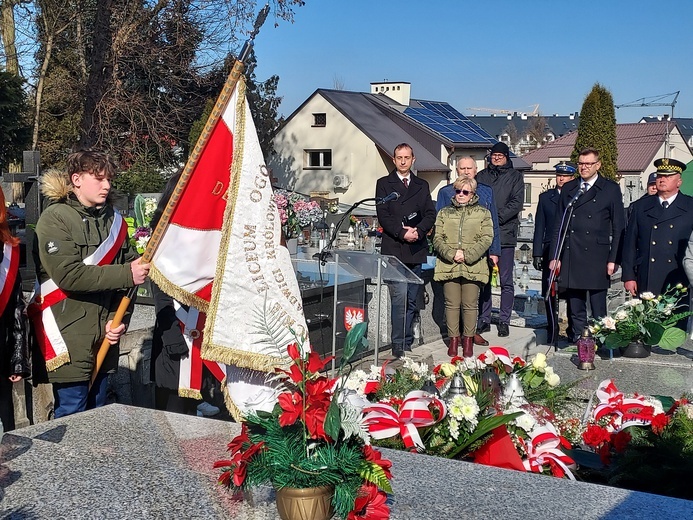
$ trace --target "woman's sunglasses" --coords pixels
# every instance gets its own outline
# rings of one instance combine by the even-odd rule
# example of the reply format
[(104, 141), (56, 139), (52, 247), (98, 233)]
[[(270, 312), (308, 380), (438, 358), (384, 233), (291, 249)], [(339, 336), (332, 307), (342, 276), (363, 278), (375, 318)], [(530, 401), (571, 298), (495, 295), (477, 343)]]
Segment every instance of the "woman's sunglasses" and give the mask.
[(461, 194), (460, 193), (466, 196), (470, 195), (472, 192), (468, 190), (460, 189), (455, 189), (455, 193), (457, 194)]

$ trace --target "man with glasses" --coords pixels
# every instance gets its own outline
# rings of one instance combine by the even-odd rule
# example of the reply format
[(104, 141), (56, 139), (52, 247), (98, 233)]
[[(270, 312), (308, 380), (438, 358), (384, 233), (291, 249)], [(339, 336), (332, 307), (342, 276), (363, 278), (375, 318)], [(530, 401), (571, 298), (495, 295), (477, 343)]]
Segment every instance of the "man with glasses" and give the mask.
[(579, 153), (578, 168), (579, 178), (565, 184), (559, 199), (550, 250), (554, 255), (560, 240), (561, 232), (565, 232), (565, 240), (558, 260), (551, 260), (550, 268), (559, 270), (558, 282), (559, 290), (565, 290), (572, 319), (572, 342), (576, 341), (587, 325), (587, 298), (589, 298), (593, 319), (599, 319), (607, 314), (606, 297), (611, 275), (617, 271), (623, 238), (625, 214), (619, 185), (599, 175), (600, 162), (598, 150), (587, 147)]
[(655, 161), (657, 195), (638, 201), (634, 208), (626, 229), (624, 241), (622, 276), (626, 290), (634, 297), (644, 292), (651, 292), (658, 295), (664, 292), (668, 286), (679, 284), (688, 285), (688, 279), (684, 271), (684, 257), (693, 226), (693, 198), (679, 192), (682, 181), (681, 175), (687, 166), (678, 160), (663, 158)]
[[(513, 277), (514, 257), (519, 227), (519, 214), (523, 207), (524, 197), (524, 182), (522, 173), (515, 169), (509, 156), (510, 152), (508, 146), (500, 141), (491, 148), (490, 159), (490, 166), (478, 173), (477, 182), (491, 186), (496, 204), (500, 231), (501, 254), (498, 261), (501, 289), (501, 297), (498, 330), (498, 337), (505, 337), (509, 335), (509, 323), (514, 302), (514, 282)], [(492, 308), (490, 284), (486, 284), (482, 289), (480, 299), (480, 309), (477, 330), (478, 335), (490, 331), (491, 313)]]
[[(491, 187), (481, 183), (477, 183), (476, 193), (479, 205), (488, 209), (491, 214), (493, 225), (493, 241), (488, 252), (488, 257), (495, 266), (498, 262), (501, 252), (500, 239), (500, 234), (497, 211), (493, 194)], [(457, 180), (465, 178), (472, 179), (476, 179), (477, 173), (476, 161), (470, 156), (458, 158), (456, 169)], [(438, 212), (443, 208), (450, 205), (455, 193), (454, 184), (449, 184), (441, 189), (438, 193), (436, 204), (436, 211)], [(478, 332), (474, 335), (473, 344), (481, 346), (488, 346), (489, 342), (486, 340)]]

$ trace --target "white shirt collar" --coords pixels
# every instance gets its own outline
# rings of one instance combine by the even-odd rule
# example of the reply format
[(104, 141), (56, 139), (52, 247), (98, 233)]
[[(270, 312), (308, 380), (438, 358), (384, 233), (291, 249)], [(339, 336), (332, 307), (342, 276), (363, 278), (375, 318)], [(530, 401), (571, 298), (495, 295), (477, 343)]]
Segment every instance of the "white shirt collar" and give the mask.
[(669, 206), (673, 203), (676, 198), (678, 194), (678, 192), (666, 199), (664, 199), (660, 196), (658, 196), (658, 197), (660, 204), (664, 202), (665, 200), (667, 201)]

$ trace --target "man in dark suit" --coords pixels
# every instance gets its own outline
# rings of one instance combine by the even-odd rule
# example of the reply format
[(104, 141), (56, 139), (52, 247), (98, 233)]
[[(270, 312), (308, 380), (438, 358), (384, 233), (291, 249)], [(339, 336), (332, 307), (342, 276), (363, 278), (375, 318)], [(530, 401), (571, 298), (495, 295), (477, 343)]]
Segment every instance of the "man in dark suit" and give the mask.
[(578, 163), (579, 178), (565, 184), (560, 195), (554, 223), (554, 230), (550, 248), (552, 253), (557, 251), (561, 233), (565, 231), (565, 240), (558, 259), (551, 259), (550, 268), (559, 270), (558, 290), (565, 290), (572, 317), (572, 341), (576, 341), (587, 325), (587, 298), (589, 297), (593, 319), (597, 319), (607, 314), (606, 298), (611, 276), (618, 268), (623, 238), (625, 216), (620, 188), (615, 182), (606, 179), (598, 174), (601, 164), (598, 151), (592, 147), (580, 151)]
[[(426, 260), (428, 249), (427, 235), (435, 223), (436, 213), (427, 182), (410, 172), (415, 159), (412, 147), (408, 144), (402, 143), (395, 148), (393, 158), (396, 169), (387, 176), (377, 179), (375, 196), (382, 199), (395, 192), (399, 194), (398, 198), (377, 206), (377, 214), (378, 220), (383, 229), (381, 249), (382, 254), (395, 256), (415, 274), (421, 276), (421, 266)], [(413, 342), (412, 325), (417, 306), (417, 300), (421, 289), (421, 285), (393, 283), (389, 287), (391, 306), (391, 315), (392, 331), (391, 335), (392, 353), (397, 357), (404, 355), (404, 351), (410, 351)]]
[(679, 192), (682, 181), (681, 174), (686, 168), (685, 164), (674, 159), (664, 158), (654, 162), (657, 172), (657, 195), (639, 201), (635, 204), (626, 230), (623, 253), (622, 276), (626, 290), (634, 296), (644, 292), (651, 292), (657, 295), (662, 294), (668, 286), (679, 284), (688, 285), (688, 280), (684, 270), (683, 263), (689, 238), (693, 230), (693, 198)]
[[(546, 314), (548, 327), (547, 334), (547, 344), (553, 344), (557, 338), (558, 332), (558, 324), (555, 319), (556, 309), (552, 307), (558, 304), (558, 299), (548, 294), (548, 285), (550, 273), (549, 265), (551, 258), (550, 245), (553, 235), (555, 217), (561, 190), (566, 183), (573, 179), (577, 171), (575, 164), (563, 161), (555, 166), (556, 174), (556, 186), (543, 193), (539, 196), (536, 214), (533, 241), (533, 264), (536, 269), (542, 272), (542, 296), (547, 298)], [(568, 336), (573, 337), (570, 325), (568, 331)]]

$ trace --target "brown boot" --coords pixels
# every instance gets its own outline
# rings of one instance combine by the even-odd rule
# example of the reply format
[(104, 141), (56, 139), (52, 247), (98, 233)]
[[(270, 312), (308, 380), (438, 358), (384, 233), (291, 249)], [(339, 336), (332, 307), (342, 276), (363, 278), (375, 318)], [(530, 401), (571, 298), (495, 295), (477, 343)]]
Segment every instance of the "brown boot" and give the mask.
[(475, 345), (484, 346), (488, 346), (489, 342), (483, 338), (480, 334), (476, 333), (473, 337), (473, 344)]
[(474, 356), (473, 345), (474, 347), (474, 337), (469, 336), (469, 337), (466, 336), (462, 338), (463, 356), (466, 358)]
[(458, 336), (450, 338), (450, 340), (449, 347), (447, 352), (448, 356), (453, 357), (457, 356), (458, 354), (458, 350), (460, 339), (459, 335)]

